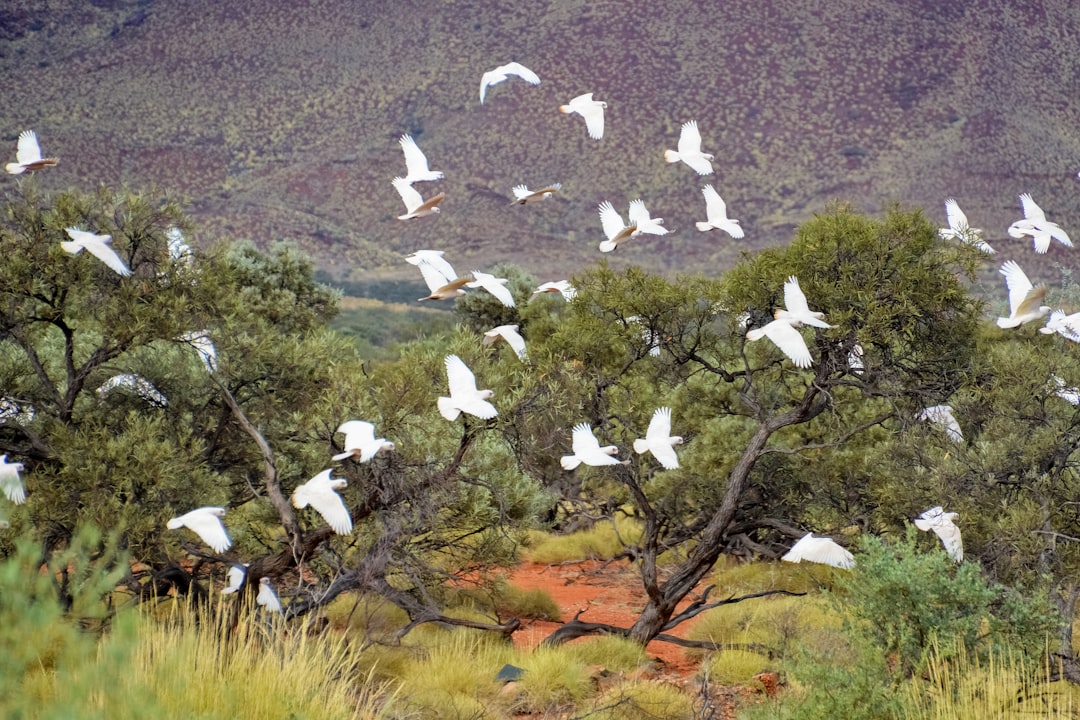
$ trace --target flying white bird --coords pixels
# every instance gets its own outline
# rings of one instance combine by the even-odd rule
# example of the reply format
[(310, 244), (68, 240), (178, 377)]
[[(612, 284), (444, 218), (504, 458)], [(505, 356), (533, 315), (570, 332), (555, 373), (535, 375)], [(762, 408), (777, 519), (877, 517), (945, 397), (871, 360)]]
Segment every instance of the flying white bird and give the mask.
[(347, 487), (347, 480), (343, 478), (331, 478), (331, 469), (326, 469), (295, 489), (292, 495), (292, 504), (299, 509), (311, 506), (319, 513), (335, 533), (342, 535), (351, 534), (353, 526), (351, 516), (337, 490)]
[(527, 358), (527, 354), (525, 340), (519, 333), (517, 324), (507, 324), (498, 326), (485, 332), (482, 343), (486, 345), (492, 344), (501, 338), (512, 348), (520, 360), (525, 361)]
[(457, 276), (455, 271), (448, 261), (444, 259), (444, 251), (438, 250), (418, 250), (405, 257), (406, 261), (418, 267), (424, 264), (432, 265), (441, 273), (445, 276), (451, 278), (456, 278)]
[(576, 288), (573, 287), (568, 280), (559, 280), (561, 281), (546, 282), (537, 287), (530, 300), (539, 295), (551, 293), (559, 293), (568, 302), (572, 300), (576, 295)]
[(667, 407), (659, 407), (654, 413), (647, 429), (645, 438), (636, 439), (633, 444), (633, 448), (639, 455), (649, 451), (665, 469), (675, 469), (680, 466), (674, 446), (683, 443), (682, 436), (671, 436), (671, 409)]
[(1047, 334), (1059, 334), (1072, 341), (1080, 343), (1080, 312), (1066, 315), (1063, 310), (1058, 309), (1051, 312), (1045, 327), (1039, 329), (1040, 333)]
[(696, 120), (690, 120), (682, 125), (677, 151), (668, 149), (664, 151), (664, 159), (669, 163), (683, 162), (700, 175), (708, 175), (713, 174), (712, 162), (714, 155), (701, 152), (701, 136)]
[(1003, 264), (1000, 273), (1004, 276), (1009, 293), (1010, 313), (1008, 318), (999, 317), (996, 322), (1000, 328), (1010, 328), (1017, 327), (1025, 323), (1041, 319), (1051, 310), (1049, 306), (1040, 305), (1047, 291), (1045, 287), (1035, 288), (1021, 268), (1015, 261), (1009, 260)]
[(1055, 395), (1075, 406), (1080, 404), (1080, 388), (1074, 387), (1067, 387), (1066, 382), (1058, 376), (1050, 376), (1055, 385)]
[(707, 185), (701, 189), (706, 202), (706, 210), (707, 220), (695, 222), (698, 231), (708, 231), (712, 229), (717, 229), (725, 231), (734, 239), (744, 238), (744, 230), (740, 227), (740, 220), (730, 219), (727, 215), (726, 204), (712, 185)]
[(620, 215), (609, 201), (603, 201), (598, 208), (603, 230), (607, 239), (599, 244), (600, 252), (611, 252), (622, 242), (640, 233), (635, 224), (625, 225)]
[(784, 286), (785, 309), (775, 309), (774, 314), (775, 319), (785, 319), (794, 326), (809, 325), (826, 329), (834, 327), (823, 321), (824, 316), (823, 312), (810, 311), (806, 297), (802, 291), (797, 276), (789, 276)]
[(596, 101), (592, 99), (593, 93), (588, 93), (573, 98), (569, 103), (560, 106), (560, 111), (565, 114), (578, 113), (585, 119), (587, 130), (590, 137), (597, 140), (602, 138), (604, 131), (604, 110), (607, 104), (602, 101)]
[(440, 212), (438, 206), (445, 198), (445, 193), (441, 192), (425, 201), (420, 193), (405, 178), (397, 177), (391, 182), (398, 192), (406, 208), (406, 214), (397, 216), (399, 220), (404, 220), (432, 215)]
[(131, 373), (117, 374), (105, 381), (96, 391), (99, 396), (105, 398), (113, 389), (120, 388), (132, 391), (144, 400), (158, 407), (168, 407), (168, 400), (152, 383), (142, 376)]
[(69, 226), (65, 231), (71, 239), (70, 241), (63, 241), (59, 244), (65, 251), (73, 255), (77, 255), (85, 249), (121, 276), (130, 276), (131, 271), (112, 247), (108, 244), (112, 239), (110, 235), (99, 235)]
[(522, 205), (547, 199), (554, 196), (561, 188), (561, 183), (554, 183), (531, 192), (525, 184), (514, 186), (511, 191), (515, 197), (513, 204), (520, 204)]
[(495, 395), (491, 389), (477, 390), (474, 374), (457, 355), (447, 355), (445, 361), (450, 397), (438, 397), (437, 406), (440, 413), (447, 420), (454, 421), (462, 411), (485, 420), (499, 415), (497, 409), (487, 400)]
[(227, 572), (227, 585), (221, 591), (222, 594), (232, 594), (237, 592), (241, 587), (246, 576), (246, 570), (247, 564), (243, 565), (232, 565)]
[(10, 174), (21, 174), (27, 171), (36, 171), (45, 167), (54, 166), (59, 162), (56, 158), (43, 158), (36, 134), (33, 130), (25, 130), (18, 136), (16, 155), (16, 162), (6, 164), (6, 171)]
[(798, 541), (791, 548), (780, 560), (797, 563), (803, 560), (824, 564), (843, 569), (849, 569), (855, 566), (854, 558), (851, 553), (828, 537), (814, 537), (812, 533), (808, 533)]
[(265, 608), (268, 612), (279, 613), (283, 611), (278, 597), (274, 590), (268, 577), (264, 577), (260, 579), (260, 588), (256, 598), (257, 604)]
[(444, 177), (443, 172), (430, 170), (426, 156), (419, 148), (415, 141), (410, 135), (406, 134), (399, 139), (404, 155), (406, 164), (406, 175), (403, 182), (410, 184), (416, 182), (440, 180)]
[(473, 280), (466, 283), (465, 287), (472, 288), (482, 288), (486, 290), (499, 300), (504, 306), (511, 307), (515, 307), (515, 301), (510, 291), (506, 286), (508, 279), (504, 278), (498, 278), (493, 275), (475, 270), (472, 273)]
[[(472, 277), (457, 278), (450, 264), (443, 260), (439, 263), (421, 262), (418, 267), (430, 291), (429, 295), (418, 299), (417, 301), (450, 299), (467, 294), (462, 288), (471, 281)], [(449, 275), (443, 271), (449, 269)]]
[(581, 464), (596, 466), (626, 464), (612, 456), (619, 452), (616, 446), (607, 446), (601, 447), (598, 440), (587, 423), (580, 423), (573, 428), (572, 435), (572, 454), (561, 457), (560, 463), (563, 469), (568, 471), (573, 470)]
[(205, 330), (200, 331), (191, 331), (180, 336), (179, 340), (188, 344), (196, 351), (206, 370), (211, 373), (215, 372), (217, 368), (217, 357), (216, 348), (209, 336), (209, 332)]
[(946, 199), (945, 205), (949, 227), (939, 229), (939, 236), (944, 239), (958, 239), (974, 246), (978, 249), (988, 254), (994, 254), (995, 250), (981, 238), (983, 233), (981, 229), (971, 228), (965, 215), (954, 198)]
[(628, 219), (630, 223), (637, 228), (637, 232), (642, 233), (658, 235), (665, 235), (669, 232), (667, 228), (663, 227), (663, 218), (651, 218), (649, 213), (642, 199), (637, 199), (629, 203)]
[(941, 506), (936, 506), (922, 513), (922, 515), (914, 520), (916, 527), (923, 531), (933, 531), (940, 539), (948, 555), (955, 561), (959, 563), (963, 558), (963, 549), (960, 529), (953, 523), (958, 516), (955, 512), (945, 512)]
[(792, 321), (786, 318), (774, 320), (759, 328), (755, 328), (747, 331), (746, 336), (747, 341), (755, 341), (767, 336), (798, 368), (809, 368), (812, 364), (812, 357), (804, 339), (798, 330), (792, 325)]
[(389, 451), (395, 449), (395, 444), (383, 438), (375, 438), (375, 426), (370, 422), (359, 420), (353, 420), (342, 423), (335, 432), (345, 434), (344, 447), (344, 452), (332, 456), (332, 461), (339, 461), (351, 457), (355, 458), (359, 462), (368, 462), (379, 452), (385, 450)]
[(6, 454), (0, 456), (0, 489), (2, 489), (6, 497), (15, 504), (21, 504), (25, 502), (26, 497), (24, 488), (20, 478), (20, 473), (24, 468), (23, 463), (12, 462), (8, 462)]
[(1029, 193), (1019, 195), (1025, 218), (1014, 222), (1008, 229), (1008, 234), (1014, 238), (1021, 238), (1027, 234), (1033, 238), (1035, 251), (1041, 255), (1048, 251), (1052, 239), (1058, 240), (1061, 244), (1071, 248), (1073, 244), (1065, 231), (1057, 224), (1046, 219), (1044, 211), (1035, 203)]
[(202, 507), (167, 521), (167, 528), (175, 530), (185, 526), (196, 533), (206, 544), (219, 553), (223, 552), (229, 548), (232, 543), (220, 518), (226, 514), (225, 508), (219, 507)]
[(935, 423), (943, 426), (948, 437), (956, 442), (963, 442), (963, 437), (960, 425), (953, 415), (951, 406), (945, 405), (938, 405), (925, 408), (916, 415), (916, 419)]
[(529, 83), (533, 85), (538, 85), (541, 81), (538, 75), (531, 70), (517, 62), (511, 62), (484, 73), (481, 80), (480, 93), (480, 101), (482, 105), (485, 98), (486, 89), (490, 86), (506, 81), (510, 75), (517, 76)]

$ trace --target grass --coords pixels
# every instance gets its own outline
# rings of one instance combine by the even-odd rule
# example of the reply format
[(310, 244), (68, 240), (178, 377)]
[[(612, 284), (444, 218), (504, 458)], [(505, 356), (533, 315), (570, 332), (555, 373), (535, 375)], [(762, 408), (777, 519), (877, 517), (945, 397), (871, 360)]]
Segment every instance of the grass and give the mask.
[(614, 521), (614, 525), (610, 522), (599, 522), (589, 529), (562, 535), (555, 535), (538, 531), (528, 534), (527, 547), (523, 554), (523, 560), (538, 563), (554, 563), (587, 560), (604, 560), (612, 558), (622, 552), (624, 548), (623, 542), (634, 542), (641, 534), (641, 524), (631, 519), (619, 517)]
[(596, 698), (593, 704), (594, 710), (590, 716), (602, 720), (655, 720), (659, 718), (686, 718), (693, 717), (693, 702), (691, 696), (673, 685), (649, 682), (628, 682), (616, 686)]

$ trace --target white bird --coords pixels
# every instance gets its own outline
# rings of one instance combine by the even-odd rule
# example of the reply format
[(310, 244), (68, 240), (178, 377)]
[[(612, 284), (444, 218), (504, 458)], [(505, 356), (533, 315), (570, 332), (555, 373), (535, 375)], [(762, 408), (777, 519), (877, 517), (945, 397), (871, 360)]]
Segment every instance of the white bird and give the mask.
[(487, 400), (495, 395), (491, 389), (477, 390), (474, 374), (457, 355), (447, 355), (445, 361), (450, 397), (438, 397), (437, 406), (440, 413), (448, 421), (454, 421), (463, 412), (486, 420), (498, 415), (497, 409)]
[(1045, 287), (1034, 288), (1027, 276), (1015, 261), (1009, 260), (1000, 268), (1000, 273), (1004, 276), (1009, 293), (1010, 313), (1008, 318), (999, 317), (996, 324), (1002, 328), (1010, 328), (1017, 327), (1024, 323), (1038, 320), (1045, 316), (1050, 310), (1049, 306), (1040, 305), (1047, 291)]
[(1080, 343), (1080, 312), (1074, 313), (1070, 315), (1066, 315), (1063, 310), (1058, 309), (1051, 312), (1045, 327), (1039, 329), (1039, 332), (1045, 334), (1059, 334), (1072, 341)]
[(515, 307), (515, 301), (510, 291), (506, 286), (508, 279), (504, 278), (498, 278), (493, 275), (475, 270), (472, 273), (473, 280), (466, 283), (465, 287), (472, 288), (482, 288), (486, 290), (499, 300), (504, 306), (511, 307)]
[(1075, 406), (1080, 404), (1080, 388), (1074, 387), (1067, 387), (1065, 381), (1058, 376), (1050, 376), (1055, 385), (1055, 395)]
[(690, 120), (682, 125), (677, 151), (668, 149), (664, 151), (664, 158), (668, 163), (683, 162), (700, 175), (708, 175), (713, 174), (712, 162), (714, 155), (701, 152), (701, 136), (696, 120)]
[(35, 171), (46, 167), (55, 166), (59, 161), (55, 158), (43, 158), (36, 134), (33, 130), (25, 130), (18, 136), (16, 155), (16, 162), (6, 164), (6, 171), (10, 174), (21, 174), (27, 171)]
[(203, 330), (201, 331), (191, 331), (180, 336), (179, 340), (188, 344), (196, 351), (207, 372), (214, 373), (217, 368), (217, 357), (216, 348), (209, 335), (209, 331)]
[(219, 553), (223, 552), (229, 548), (232, 543), (221, 520), (226, 513), (225, 507), (202, 507), (167, 521), (167, 528), (175, 530), (185, 526), (196, 533), (206, 544)]
[(847, 363), (849, 370), (856, 374), (860, 374), (864, 371), (865, 367), (863, 359), (864, 355), (864, 350), (860, 343), (855, 343), (848, 354)]
[[(429, 295), (418, 299), (417, 301), (450, 299), (467, 294), (462, 288), (473, 279), (469, 277), (457, 278), (452, 267), (445, 260), (437, 264), (426, 262), (421, 262), (418, 267), (430, 291)], [(445, 269), (449, 269), (449, 275), (445, 273)]]
[(339, 461), (351, 457), (356, 458), (358, 462), (368, 462), (378, 453), (384, 450), (389, 451), (395, 449), (395, 444), (383, 438), (375, 438), (375, 426), (370, 422), (359, 420), (351, 420), (343, 423), (338, 427), (336, 432), (345, 434), (344, 447), (344, 452), (332, 456), (332, 461)]
[(814, 537), (812, 533), (808, 533), (798, 541), (791, 548), (781, 559), (790, 562), (798, 563), (803, 560), (824, 564), (843, 569), (849, 569), (855, 566), (854, 558), (851, 553), (828, 537)]
[(105, 398), (113, 389), (120, 388), (132, 391), (144, 400), (158, 407), (168, 407), (168, 400), (152, 383), (142, 376), (131, 373), (117, 374), (104, 382), (96, 391), (99, 396)]
[(578, 113), (585, 119), (587, 130), (590, 137), (597, 140), (602, 138), (604, 131), (604, 110), (607, 104), (602, 101), (596, 101), (592, 99), (593, 93), (586, 93), (572, 99), (569, 103), (560, 106), (560, 111), (565, 114)]
[(1027, 234), (1033, 238), (1035, 251), (1041, 255), (1048, 251), (1052, 239), (1058, 240), (1061, 244), (1071, 248), (1073, 244), (1067, 234), (1058, 224), (1047, 220), (1044, 212), (1033, 200), (1029, 192), (1019, 195), (1025, 218), (1012, 223), (1008, 229), (1008, 234), (1014, 238), (1021, 238)]
[(353, 526), (350, 514), (337, 490), (347, 487), (347, 480), (343, 478), (331, 478), (331, 469), (325, 469), (305, 483), (297, 487), (292, 494), (292, 504), (300, 510), (311, 505), (337, 534), (344, 535), (351, 533)]
[(131, 272), (124, 262), (112, 247), (108, 244), (112, 239), (110, 235), (99, 235), (69, 226), (65, 231), (71, 239), (70, 241), (63, 241), (59, 244), (65, 251), (73, 255), (77, 255), (85, 249), (121, 276), (130, 276)]
[(427, 158), (410, 135), (406, 134), (399, 139), (404, 155), (406, 164), (406, 174), (404, 181), (410, 185), (415, 182), (440, 180), (444, 177), (443, 172), (430, 170)]
[(663, 226), (664, 219), (660, 218), (651, 218), (649, 213), (642, 199), (637, 199), (630, 202), (629, 207), (628, 216), (629, 222), (637, 228), (637, 232), (642, 233), (658, 235), (665, 235), (670, 231)]
[(193, 257), (193, 253), (190, 247), (186, 242), (183, 232), (179, 228), (174, 226), (168, 229), (165, 234), (167, 239), (170, 256), (174, 261), (184, 261), (190, 265)]
[(438, 250), (418, 250), (405, 257), (406, 261), (418, 267), (424, 264), (428, 264), (434, 266), (440, 273), (449, 278), (456, 278), (457, 276), (455, 271), (449, 262), (444, 259), (444, 251)]
[(489, 86), (500, 83), (508, 79), (511, 75), (519, 77), (534, 86), (541, 82), (539, 76), (533, 71), (517, 62), (511, 62), (484, 73), (481, 80), (480, 93), (480, 103), (484, 102), (486, 90)]
[(522, 205), (547, 199), (554, 196), (561, 188), (561, 183), (553, 183), (532, 192), (525, 184), (514, 186), (511, 191), (515, 197), (513, 204), (520, 204)]
[(581, 464), (596, 466), (626, 464), (612, 457), (619, 452), (616, 446), (607, 446), (601, 447), (598, 440), (587, 423), (580, 423), (573, 428), (572, 435), (572, 455), (562, 456), (560, 462), (563, 469), (568, 471), (573, 470)]
[(498, 326), (485, 332), (482, 343), (486, 345), (492, 344), (501, 338), (512, 348), (520, 360), (525, 361), (527, 358), (527, 354), (525, 341), (518, 331), (518, 324), (507, 324)]
[(717, 229), (725, 231), (734, 239), (744, 238), (744, 230), (740, 227), (740, 220), (730, 219), (727, 215), (726, 204), (712, 185), (707, 185), (701, 189), (706, 202), (706, 210), (707, 220), (695, 222), (698, 231), (708, 231), (712, 229)]
[(945, 405), (938, 405), (936, 406), (928, 407), (919, 412), (915, 417), (919, 420), (932, 422), (943, 426), (948, 437), (956, 442), (963, 442), (963, 437), (960, 425), (953, 414), (951, 406)]
[(667, 407), (659, 407), (654, 413), (647, 429), (645, 438), (636, 439), (633, 444), (633, 448), (639, 455), (650, 451), (659, 463), (666, 469), (675, 469), (680, 466), (674, 446), (683, 443), (682, 436), (671, 436), (671, 409)]
[(2, 489), (6, 497), (15, 504), (20, 504), (24, 503), (26, 498), (25, 491), (20, 476), (20, 472), (24, 470), (24, 465), (21, 463), (7, 461), (7, 454), (0, 455), (0, 489)]
[(635, 224), (625, 225), (620, 215), (609, 201), (603, 201), (598, 207), (603, 230), (607, 239), (599, 244), (600, 252), (611, 252), (622, 242), (640, 233)]
[(767, 336), (798, 368), (809, 368), (812, 364), (812, 357), (804, 339), (798, 330), (794, 327), (789, 319), (782, 318), (773, 320), (762, 327), (749, 330), (746, 334), (747, 341), (755, 341)]
[(802, 291), (797, 277), (790, 275), (784, 286), (785, 309), (775, 309), (774, 314), (775, 319), (785, 319), (795, 327), (807, 325), (828, 329), (834, 327), (823, 321), (824, 313), (809, 310), (808, 303), (805, 295)]
[(241, 587), (246, 576), (246, 570), (247, 564), (243, 565), (232, 565), (227, 572), (227, 585), (221, 591), (222, 594), (232, 594), (237, 592)]
[(983, 233), (981, 229), (971, 228), (966, 217), (955, 199), (946, 199), (945, 205), (949, 227), (939, 229), (939, 236), (943, 239), (957, 239), (972, 245), (983, 252), (989, 254), (994, 254), (995, 250), (981, 238)]
[(958, 517), (958, 513), (952, 512), (945, 513), (941, 506), (936, 506), (922, 513), (922, 515), (914, 520), (916, 527), (923, 531), (933, 531), (940, 539), (948, 555), (956, 562), (961, 562), (963, 558), (963, 549), (960, 529), (952, 522)]
[(260, 588), (256, 598), (257, 604), (265, 608), (268, 612), (279, 613), (283, 611), (278, 597), (274, 590), (268, 577), (264, 577), (260, 579)]
[(404, 220), (426, 216), (439, 213), (441, 209), (437, 207), (445, 198), (445, 193), (441, 192), (425, 201), (421, 195), (405, 178), (397, 177), (391, 182), (398, 192), (406, 208), (406, 214), (397, 216), (399, 220)]
[(558, 281), (546, 282), (537, 287), (531, 299), (538, 295), (552, 293), (559, 293), (568, 302), (572, 300), (576, 295), (577, 291), (568, 280), (562, 280)]

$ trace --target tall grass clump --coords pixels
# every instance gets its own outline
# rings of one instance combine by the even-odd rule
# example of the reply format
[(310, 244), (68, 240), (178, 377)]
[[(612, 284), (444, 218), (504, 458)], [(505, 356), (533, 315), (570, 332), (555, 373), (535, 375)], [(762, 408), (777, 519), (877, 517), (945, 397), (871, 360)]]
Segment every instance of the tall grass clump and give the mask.
[(640, 522), (629, 518), (620, 517), (610, 521), (598, 522), (591, 528), (563, 535), (535, 532), (529, 534), (528, 546), (523, 555), (523, 559), (537, 563), (552, 563), (596, 559), (610, 559), (622, 552), (625, 548), (625, 543), (636, 543), (640, 537), (642, 530)]

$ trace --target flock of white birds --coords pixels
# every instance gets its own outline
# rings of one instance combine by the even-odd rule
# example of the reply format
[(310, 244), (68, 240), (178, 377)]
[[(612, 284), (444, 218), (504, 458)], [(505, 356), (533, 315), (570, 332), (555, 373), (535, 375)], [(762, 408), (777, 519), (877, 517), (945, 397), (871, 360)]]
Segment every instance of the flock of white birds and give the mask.
[[(776, 308), (772, 322), (745, 332), (748, 342), (768, 338), (798, 368), (810, 368), (814, 360), (800, 331), (803, 326), (831, 329), (820, 311), (812, 311), (796, 277), (791, 276), (783, 287), (785, 308)], [(1012, 328), (1050, 316), (1040, 333), (1060, 335), (1080, 343), (1080, 312), (1069, 315), (1041, 304), (1047, 288), (1033, 286), (1017, 262), (1008, 261), (1001, 266), (1009, 297), (1010, 316), (997, 319), (999, 327)], [(516, 304), (505, 279), (476, 270), (461, 278), (439, 250), (419, 250), (404, 258), (419, 269), (430, 293), (420, 301), (454, 299), (470, 289), (483, 289), (510, 308)], [(436, 408), (446, 420), (453, 422), (463, 413), (485, 420), (498, 416), (491, 389), (478, 390), (475, 375), (456, 354), (445, 357), (449, 396), (437, 397)], [(405, 174), (391, 180), (405, 207), (401, 221), (439, 214), (445, 192), (425, 198), (413, 185), (443, 179), (444, 173), (431, 169), (426, 156), (411, 136), (403, 135), (399, 140), (406, 164)], [(294, 490), (291, 501), (299, 509), (312, 507), (338, 535), (352, 533), (352, 518), (339, 492), (348, 484), (327, 468)], [(626, 222), (609, 200), (598, 207), (604, 239), (598, 245), (600, 252), (612, 252), (622, 243), (641, 234), (666, 235), (663, 218), (652, 218), (642, 199), (630, 201)], [(1063, 228), (1050, 221), (1028, 193), (1019, 196), (1024, 216), (1006, 229), (1010, 238), (1032, 237), (1036, 253), (1046, 253), (1054, 240), (1069, 248), (1073, 244)], [(633, 442), (637, 454), (651, 453), (664, 470), (680, 467), (675, 448), (684, 438), (672, 435), (672, 409), (656, 408), (644, 437)], [(188, 528), (216, 553), (224, 553), (233, 544), (224, 525), (225, 507), (201, 507), (167, 521), (167, 529)], [(394, 450), (394, 443), (376, 436), (373, 423), (351, 419), (336, 430), (344, 435), (343, 450), (332, 461), (370, 462), (378, 452)], [(569, 472), (580, 466), (621, 465), (616, 446), (601, 447), (589, 424), (581, 423), (572, 428), (572, 454), (561, 457), (561, 466)], [(812, 561), (846, 569), (854, 566), (853, 555), (833, 540), (807, 533), (781, 558), (789, 562)], [(85, 250), (124, 278), (132, 273), (110, 244), (111, 237), (70, 226), (61, 247), (74, 256)], [(665, 162), (685, 164), (701, 176), (711, 175), (713, 155), (702, 152), (702, 137), (695, 119), (683, 123), (676, 150), (664, 150)], [(959, 562), (964, 558), (956, 514), (934, 506), (913, 521), (920, 530), (936, 532), (950, 557)], [(712, 184), (703, 187), (706, 220), (694, 223), (698, 231), (722, 230), (736, 240), (745, 236), (739, 221), (728, 216), (726, 204)], [(945, 202), (948, 227), (939, 231), (941, 237), (968, 243), (988, 254), (995, 253), (979, 229), (972, 228), (956, 200)], [(58, 159), (43, 157), (35, 132), (29, 129), (19, 134), (15, 162), (6, 164), (7, 173), (16, 175), (57, 165)], [(587, 92), (560, 106), (561, 113), (581, 115), (590, 139), (601, 140), (604, 134), (604, 103)], [(132, 373), (113, 377), (96, 391), (102, 396), (119, 387), (132, 391), (161, 408), (169, 402), (148, 380)], [(541, 82), (537, 73), (514, 61), (482, 74), (479, 99), (483, 105), (489, 88), (515, 76), (535, 86)], [(22, 503), (27, 498), (20, 477), (23, 465), (0, 455), (0, 488), (11, 502)], [(526, 341), (512, 323), (484, 332), (483, 344), (504, 340), (522, 361), (527, 361)], [(217, 371), (216, 351), (207, 331), (194, 331), (177, 339), (192, 345), (209, 373)], [(961, 428), (948, 405), (925, 408), (917, 418), (942, 425), (949, 438), (962, 442)], [(550, 198), (562, 189), (559, 182), (532, 191), (524, 184), (512, 187), (513, 203), (522, 205)], [(577, 292), (567, 280), (542, 283), (532, 294), (557, 293), (570, 302)], [(257, 602), (270, 610), (280, 612), (281, 606), (267, 578), (261, 579)], [(190, 259), (190, 251), (177, 228), (169, 230), (170, 252), (175, 260)], [(4, 398), (0, 403), (0, 416), (33, 417), (33, 412)], [(1058, 397), (1080, 405), (1080, 391), (1054, 376)], [(246, 566), (232, 565), (224, 593), (236, 592), (243, 583)], [(848, 361), (853, 370), (861, 369), (860, 347)], [(659, 355), (660, 345), (651, 341), (650, 352)]]

